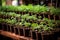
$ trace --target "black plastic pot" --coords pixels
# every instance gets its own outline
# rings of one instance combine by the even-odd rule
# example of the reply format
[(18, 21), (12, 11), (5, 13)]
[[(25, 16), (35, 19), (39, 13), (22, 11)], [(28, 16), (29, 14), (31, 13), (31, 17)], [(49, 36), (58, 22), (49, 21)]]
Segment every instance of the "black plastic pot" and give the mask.
[(37, 32), (37, 40), (42, 40), (42, 37), (40, 32)]
[(15, 31), (16, 29), (15, 33), (21, 36), (24, 36), (25, 32), (24, 34), (24, 28), (22, 26), (18, 25), (19, 26), (15, 27)]
[(18, 29), (20, 30), (20, 35), (23, 36), (24, 36), (25, 33), (24, 32), (23, 28)]
[(35, 30), (36, 31), (31, 31), (31, 38), (35, 40), (42, 40), (42, 38), (41, 33)]
[(11, 32), (14, 33), (14, 25), (9, 26), (11, 27)]
[(0, 15), (0, 17), (1, 19), (3, 15)]
[(24, 29), (25, 33), (25, 37), (30, 37), (30, 28), (26, 27)]
[(0, 23), (0, 30), (2, 30), (2, 23)]
[(14, 27), (14, 33), (18, 35), (19, 35), (19, 32), (17, 27)]
[(54, 36), (53, 32), (49, 33), (47, 32), (43, 32), (42, 34), (41, 32), (42, 40), (54, 40), (54, 37), (53, 34)]
[(14, 25), (8, 24), (7, 23), (8, 27), (7, 25), (7, 31), (10, 32), (14, 33)]
[(50, 19), (54, 19), (53, 15), (50, 15)]
[(36, 32), (31, 30), (30, 33), (31, 31), (31, 38), (35, 40), (37, 39), (36, 36)]
[(7, 31), (7, 24), (5, 22), (3, 26), (4, 26), (4, 31)]
[(56, 28), (56, 30), (54, 32), (54, 36), (55, 40), (57, 40), (60, 36), (60, 28)]
[(48, 14), (44, 14), (46, 18), (48, 18)]
[(2, 23), (2, 30), (7, 31), (7, 25), (4, 23)]
[(59, 19), (60, 21), (60, 17), (59, 15)]
[(11, 25), (7, 24), (7, 31), (10, 32), (11, 32), (10, 26)]
[(56, 20), (59, 20), (59, 16), (57, 14), (55, 17)]

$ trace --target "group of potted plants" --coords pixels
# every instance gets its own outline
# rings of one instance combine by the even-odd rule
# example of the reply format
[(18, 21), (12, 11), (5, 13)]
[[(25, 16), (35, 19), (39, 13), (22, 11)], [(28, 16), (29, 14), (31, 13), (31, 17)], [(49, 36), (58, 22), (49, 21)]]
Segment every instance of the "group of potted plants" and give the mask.
[[(42, 5), (34, 5), (28, 4), (30, 5), (26, 5), (14, 6), (2, 6), (1, 9), (3, 11), (16, 11), (29, 12), (33, 12), (37, 13), (41, 12), (39, 13), (43, 12), (47, 12), (48, 11), (53, 12), (57, 10), (58, 10), (59, 12), (60, 8), (56, 8), (52, 7), (54, 6), (50, 7), (44, 5), (40, 6)], [(53, 9), (53, 10), (52, 11), (52, 9)]]
[[(0, 24), (2, 26), (1, 28), (2, 28), (2, 30), (9, 31), (9, 32), (13, 32), (19, 35), (18, 35), (27, 36), (27, 37), (30, 37), (37, 40), (40, 40), (40, 39), (45, 40), (43, 37), (44, 37), (44, 34), (46, 37), (48, 36), (49, 38), (47, 39), (46, 40), (49, 40), (50, 38), (51, 37), (51, 39), (53, 40), (53, 35), (55, 35), (55, 31), (57, 30), (57, 28), (59, 28), (59, 25), (60, 25), (60, 20), (52, 20), (45, 17), (43, 17), (39, 15), (38, 17), (36, 14), (34, 15), (34, 14), (30, 15), (29, 13), (26, 13), (26, 14), (17, 14), (15, 12), (0, 12)], [(59, 30), (58, 31), (59, 32)], [(28, 33), (27, 33), (28, 32)], [(50, 36), (50, 37), (49, 36)], [(52, 36), (52, 37), (51, 36)], [(35, 37), (35, 38), (34, 38)]]
[[(14, 6), (3, 6), (1, 7), (1, 11), (12, 12), (21, 13), (19, 14), (24, 14), (29, 13), (30, 15), (37, 14), (39, 15), (42, 14), (44, 15), (43, 18), (45, 15), (48, 16), (49, 19), (52, 19), (53, 18), (54, 20), (59, 19), (60, 19), (60, 15), (59, 17), (60, 13), (60, 8), (55, 8), (52, 6), (53, 7), (49, 7), (44, 5), (40, 6), (42, 5), (34, 5), (28, 4), (30, 5), (26, 5)], [(57, 17), (59, 18), (56, 18)], [(51, 17), (52, 17), (52, 18), (51, 18)]]
[(56, 40), (55, 36), (60, 33), (59, 30), (60, 32), (59, 27), (60, 29), (60, 15), (59, 17), (60, 13), (60, 8), (55, 8), (52, 6), (53, 7), (49, 7), (44, 5), (40, 6), (42, 5), (34, 5), (28, 4), (30, 5), (26, 5), (14, 6), (4, 6), (0, 7), (0, 24), (1, 28), (0, 29), (6, 31), (12, 32), (19, 35), (23, 36), (30, 37), (35, 40)]

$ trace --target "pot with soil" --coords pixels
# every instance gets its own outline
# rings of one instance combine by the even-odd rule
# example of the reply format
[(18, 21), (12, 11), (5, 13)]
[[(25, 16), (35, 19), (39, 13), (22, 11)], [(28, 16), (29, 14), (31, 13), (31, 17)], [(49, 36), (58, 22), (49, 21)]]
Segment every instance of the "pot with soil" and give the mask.
[(30, 37), (30, 28), (28, 27), (24, 27), (25, 37)]
[(41, 34), (42, 40), (54, 40), (54, 36), (53, 38), (54, 33), (52, 32), (42, 32)]

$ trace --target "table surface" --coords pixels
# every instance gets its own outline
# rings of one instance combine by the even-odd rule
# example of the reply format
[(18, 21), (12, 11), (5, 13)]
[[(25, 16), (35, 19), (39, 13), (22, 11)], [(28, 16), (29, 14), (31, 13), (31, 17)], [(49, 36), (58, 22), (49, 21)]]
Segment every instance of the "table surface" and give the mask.
[(20, 39), (29, 40), (34, 40), (28, 37), (21, 36), (17, 35), (14, 33), (9, 32), (1, 30), (0, 29), (0, 34), (7, 37), (11, 37), (9, 38), (20, 40)]

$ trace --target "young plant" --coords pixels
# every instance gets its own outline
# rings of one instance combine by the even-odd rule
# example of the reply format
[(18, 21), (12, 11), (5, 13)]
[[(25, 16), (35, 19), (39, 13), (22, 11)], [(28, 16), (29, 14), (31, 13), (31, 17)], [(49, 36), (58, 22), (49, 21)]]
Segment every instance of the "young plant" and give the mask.
[(30, 20), (28, 19), (33, 20), (37, 20), (36, 16), (34, 15), (28, 17), (25, 19)]
[(53, 15), (60, 15), (60, 8), (56, 8), (56, 12), (55, 10), (56, 13)]
[(26, 14), (21, 16), (22, 19), (27, 19), (25, 18), (29, 17), (29, 14)]
[(40, 26), (36, 23), (32, 23), (31, 26), (32, 30), (34, 30), (40, 28)]
[(31, 23), (26, 22), (24, 23), (25, 27), (30, 27), (31, 25)]
[(52, 7), (50, 7), (50, 10), (49, 8), (51, 15), (52, 13), (52, 15), (56, 13), (56, 8)]

